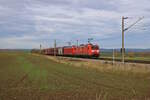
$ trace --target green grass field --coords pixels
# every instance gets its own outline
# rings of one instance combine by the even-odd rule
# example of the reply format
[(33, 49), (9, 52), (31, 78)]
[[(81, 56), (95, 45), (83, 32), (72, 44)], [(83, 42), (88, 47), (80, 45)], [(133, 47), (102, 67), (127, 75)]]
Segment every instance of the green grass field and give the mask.
[(150, 96), (150, 73), (138, 73), (129, 72), (126, 74), (116, 72), (106, 71), (103, 72), (96, 69), (92, 68), (81, 67), (76, 67), (72, 65), (68, 64), (64, 64), (53, 61), (41, 55), (42, 56), (33, 55), (30, 53), (18, 52), (20, 53), (14, 52), (1, 52), (0, 55), (0, 100), (129, 100), (133, 98), (139, 100), (147, 100)]

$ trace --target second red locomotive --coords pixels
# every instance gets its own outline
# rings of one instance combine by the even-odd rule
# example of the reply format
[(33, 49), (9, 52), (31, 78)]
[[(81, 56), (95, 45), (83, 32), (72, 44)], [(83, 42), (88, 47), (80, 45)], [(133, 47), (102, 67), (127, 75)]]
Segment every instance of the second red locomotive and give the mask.
[(42, 52), (43, 54), (50, 55), (65, 56), (74, 56), (89, 57), (99, 57), (100, 53), (99, 46), (97, 45), (89, 44), (85, 44), (87, 45), (73, 46), (66, 46), (62, 47), (52, 48), (43, 49)]

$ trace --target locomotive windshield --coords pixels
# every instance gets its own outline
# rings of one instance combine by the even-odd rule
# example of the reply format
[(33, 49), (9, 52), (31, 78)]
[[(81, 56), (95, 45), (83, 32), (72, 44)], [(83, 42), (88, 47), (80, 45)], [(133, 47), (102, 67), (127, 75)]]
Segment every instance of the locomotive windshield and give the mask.
[(92, 46), (93, 51), (94, 50), (98, 50), (100, 48), (97, 46)]

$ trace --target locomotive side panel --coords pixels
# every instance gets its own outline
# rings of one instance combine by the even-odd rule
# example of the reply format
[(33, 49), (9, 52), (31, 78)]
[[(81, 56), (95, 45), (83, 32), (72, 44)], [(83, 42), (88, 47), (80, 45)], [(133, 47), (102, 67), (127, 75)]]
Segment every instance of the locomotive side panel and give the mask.
[(73, 50), (72, 47), (64, 47), (64, 53), (63, 51), (64, 55), (68, 56), (66, 55), (72, 55), (73, 54)]

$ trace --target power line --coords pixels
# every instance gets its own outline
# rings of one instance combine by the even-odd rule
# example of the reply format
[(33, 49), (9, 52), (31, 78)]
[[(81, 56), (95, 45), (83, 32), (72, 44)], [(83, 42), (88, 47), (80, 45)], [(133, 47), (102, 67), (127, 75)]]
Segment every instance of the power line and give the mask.
[[(126, 31), (132, 27), (136, 24), (141, 20), (145, 17), (144, 16), (142, 17), (141, 17), (136, 21), (132, 24), (123, 30)], [(128, 17), (127, 17), (123, 19), (128, 19)]]
[(131, 17), (124, 17), (123, 15), (122, 20), (122, 50), (121, 48), (122, 56), (122, 63), (124, 63), (124, 57), (125, 53), (124, 42), (124, 32), (130, 29), (131, 28), (145, 17), (141, 17), (136, 21), (132, 24), (126, 28), (124, 28), (124, 20), (129, 18)]

